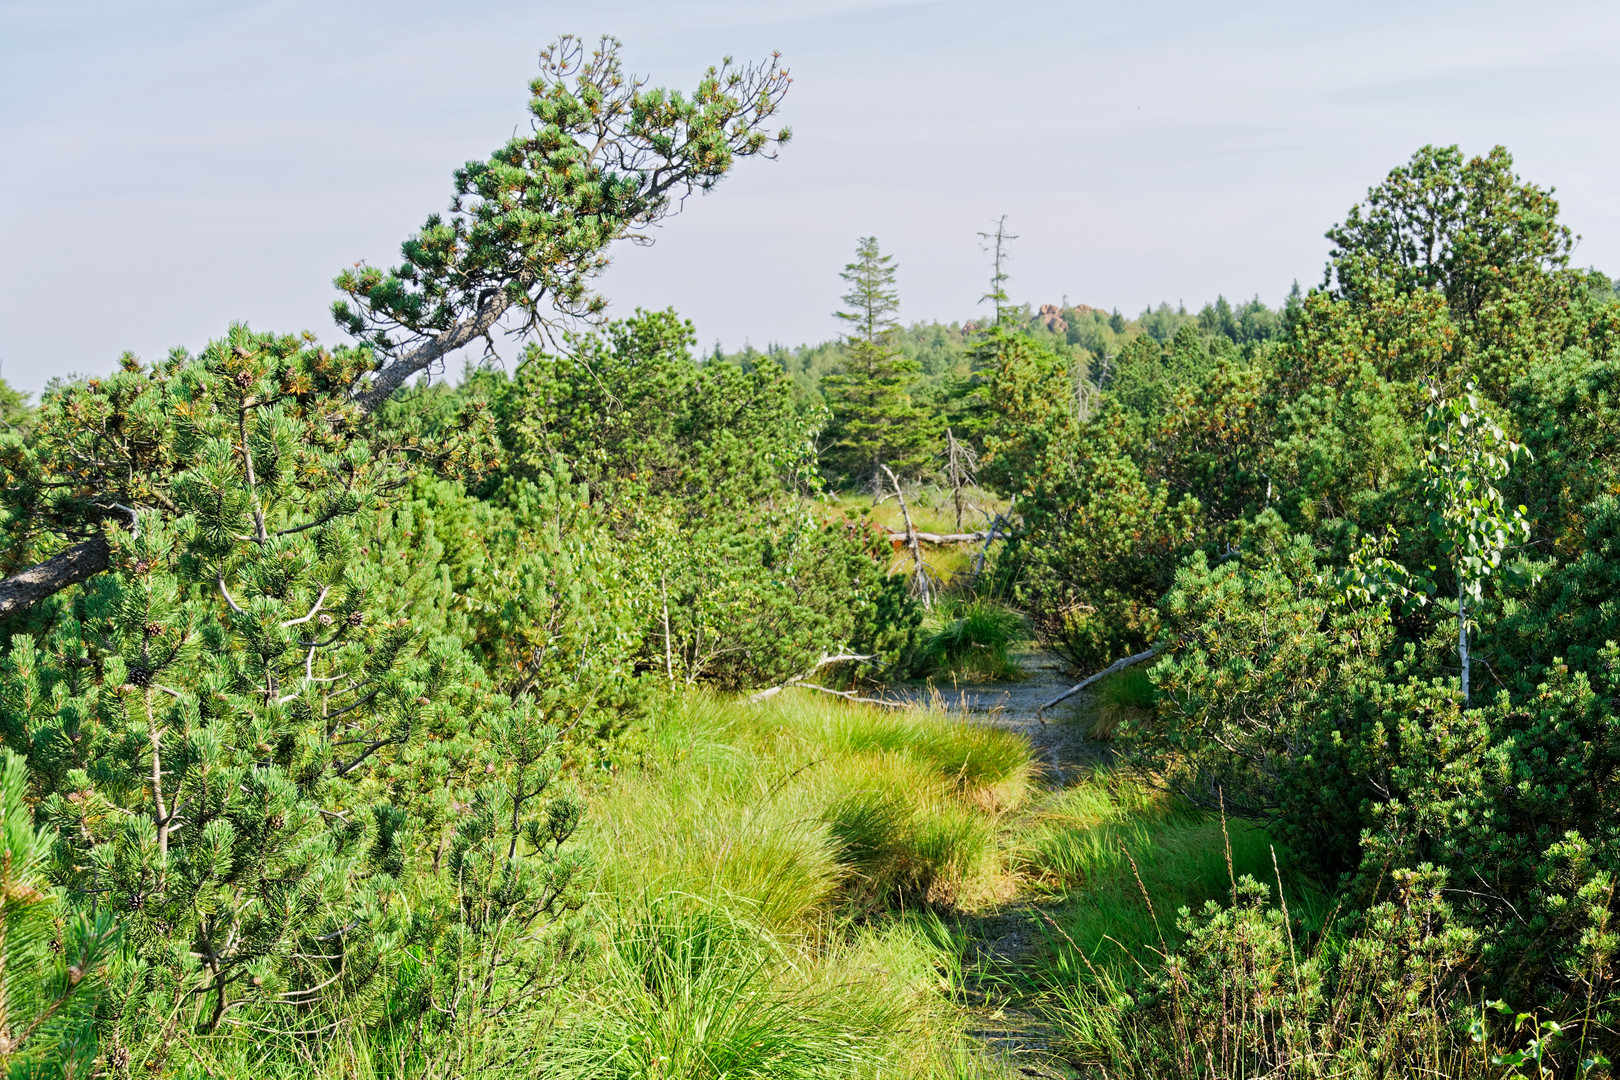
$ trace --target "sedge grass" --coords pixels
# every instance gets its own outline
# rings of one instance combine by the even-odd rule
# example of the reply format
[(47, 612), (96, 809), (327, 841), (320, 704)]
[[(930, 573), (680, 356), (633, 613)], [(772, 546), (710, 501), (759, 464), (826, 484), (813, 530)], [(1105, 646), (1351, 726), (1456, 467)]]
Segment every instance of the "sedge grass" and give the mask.
[[(1018, 841), (1014, 858), (1035, 889), (1056, 900), (1048, 912), (1048, 943), (1034, 974), (1038, 983), (1055, 987), (1094, 982), (1105, 973), (1114, 978), (1128, 977), (1152, 952), (1176, 941), (1177, 910), (1230, 897), (1233, 875), (1267, 879), (1272, 873), (1273, 848), (1265, 831), (1249, 823), (1178, 806), (1173, 799), (1137, 780), (1100, 772), (1081, 784), (1058, 793), (1040, 807)], [(1296, 904), (1313, 910), (1314, 894), (1303, 891)]]

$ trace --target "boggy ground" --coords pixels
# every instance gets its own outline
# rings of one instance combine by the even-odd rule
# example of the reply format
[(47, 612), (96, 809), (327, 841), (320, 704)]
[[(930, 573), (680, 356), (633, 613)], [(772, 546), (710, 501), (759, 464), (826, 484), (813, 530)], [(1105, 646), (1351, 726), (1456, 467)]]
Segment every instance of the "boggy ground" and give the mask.
[[(1037, 899), (1018, 898), (997, 909), (975, 915), (959, 914), (955, 924), (964, 941), (963, 995), (969, 1015), (965, 1033), (983, 1043), (1008, 1069), (1018, 1074), (1052, 1080), (1079, 1076), (1060, 1054), (1057, 1031), (1019, 1002), (1027, 997), (1028, 971), (1052, 931), (1043, 910), (1059, 902), (1053, 897)], [(1073, 685), (1073, 679), (1051, 655), (1028, 648), (1016, 656), (1024, 677), (1016, 681), (932, 683), (890, 690), (887, 699), (937, 707), (951, 715), (1018, 734), (1030, 742), (1044, 787), (1054, 792), (1091, 777), (1113, 758), (1108, 743), (1087, 738), (1084, 718), (1093, 706), (1090, 693), (1082, 693), (1039, 716), (1036, 709)]]
[(1046, 787), (1056, 790), (1092, 773), (1112, 756), (1107, 743), (1086, 738), (1085, 725), (1074, 721), (1091, 707), (1090, 695), (1084, 692), (1048, 711), (1043, 720), (1035, 711), (1075, 683), (1053, 656), (1030, 648), (1015, 654), (1024, 678), (1004, 681), (943, 683), (937, 679), (923, 684), (893, 688), (883, 696), (888, 700), (932, 704), (951, 715), (1016, 733), (1028, 739), (1042, 768), (1041, 777)]

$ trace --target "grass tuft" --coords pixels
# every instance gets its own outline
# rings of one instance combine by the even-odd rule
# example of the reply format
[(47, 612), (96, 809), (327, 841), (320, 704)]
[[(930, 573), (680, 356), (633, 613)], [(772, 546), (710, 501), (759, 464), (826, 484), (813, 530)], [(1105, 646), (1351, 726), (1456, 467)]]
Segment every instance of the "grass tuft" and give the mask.
[(927, 636), (919, 650), (917, 666), (924, 675), (947, 676), (967, 681), (1013, 680), (1023, 677), (1023, 672), (1011, 655), (1011, 648), (1027, 635), (1023, 616), (1010, 608), (983, 597), (971, 597), (964, 599), (945, 599), (935, 606), (924, 626)]
[(1153, 714), (1157, 701), (1157, 691), (1150, 674), (1149, 665), (1144, 664), (1124, 669), (1100, 681), (1096, 688), (1096, 703), (1088, 732), (1090, 738), (1110, 741), (1123, 726), (1150, 718)]

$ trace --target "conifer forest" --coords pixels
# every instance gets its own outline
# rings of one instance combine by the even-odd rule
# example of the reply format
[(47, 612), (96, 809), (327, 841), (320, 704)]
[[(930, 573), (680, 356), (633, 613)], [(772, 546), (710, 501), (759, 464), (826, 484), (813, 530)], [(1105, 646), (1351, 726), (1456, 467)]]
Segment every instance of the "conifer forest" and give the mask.
[[(1425, 145), (1395, 162), (1325, 229), (1332, 251), (1277, 308), (1240, 299), (1122, 311), (1011, 298), (1012, 222), (982, 222), (986, 300), (956, 322), (903, 322), (903, 263), (877, 236), (849, 237), (836, 339), (794, 347), (706, 349), (676, 310), (609, 311), (595, 279), (693, 199), (792, 150), (784, 61), (723, 62), (678, 91), (632, 76), (613, 38), (548, 46), (508, 143), (451, 170), (451, 201), (379, 258), (338, 273), (329, 327), (220, 326), (215, 340), (0, 397), (0, 1063), (7, 1077), (734, 1080), (1108, 1078), (1609, 1078), (1620, 1050), (1620, 296), (1604, 273), (1580, 268), (1549, 177), (1522, 177), (1508, 148)], [(521, 343), (518, 362), (489, 362), (494, 337)]]

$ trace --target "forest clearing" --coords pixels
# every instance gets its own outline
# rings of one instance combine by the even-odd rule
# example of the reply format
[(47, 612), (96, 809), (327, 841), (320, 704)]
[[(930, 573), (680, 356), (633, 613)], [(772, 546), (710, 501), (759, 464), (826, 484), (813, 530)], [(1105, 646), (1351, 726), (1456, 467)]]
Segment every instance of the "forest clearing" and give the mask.
[[(836, 342), (702, 354), (693, 325), (670, 308), (611, 317), (595, 283), (610, 258), (739, 169), (789, 151), (782, 58), (716, 64), (686, 93), (657, 88), (623, 69), (616, 40), (549, 45), (513, 138), (453, 172), (453, 200), (401, 243), (398, 262), (343, 268), (332, 313), (341, 342), (232, 324), (208, 344), (48, 383), (36, 402), (0, 384), (0, 1062), (9, 1076), (988, 1080), (1017, 1077), (1610, 1077), (1620, 1046), (1620, 460), (1620, 298), (1608, 276), (1579, 266), (1553, 191), (1519, 175), (1507, 150), (1421, 146), (1333, 224), (1323, 282), (1284, 301), (1118, 310), (1012, 301), (1006, 219), (985, 233), (989, 289), (975, 321), (900, 325), (897, 264), (874, 237), (854, 238)], [(491, 360), (497, 333), (522, 343), (510, 368)]]

